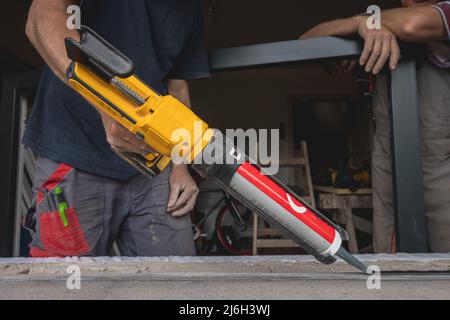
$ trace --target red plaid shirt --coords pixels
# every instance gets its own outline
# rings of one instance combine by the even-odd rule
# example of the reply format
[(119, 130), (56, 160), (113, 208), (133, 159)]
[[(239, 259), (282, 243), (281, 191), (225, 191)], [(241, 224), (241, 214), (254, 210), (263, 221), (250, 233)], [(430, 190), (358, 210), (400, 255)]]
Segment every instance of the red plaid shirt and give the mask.
[(441, 15), (447, 32), (448, 40), (440, 42), (433, 42), (428, 45), (429, 53), (429, 57), (431, 61), (439, 67), (444, 68), (450, 68), (450, 1), (442, 1), (433, 6), (438, 10)]

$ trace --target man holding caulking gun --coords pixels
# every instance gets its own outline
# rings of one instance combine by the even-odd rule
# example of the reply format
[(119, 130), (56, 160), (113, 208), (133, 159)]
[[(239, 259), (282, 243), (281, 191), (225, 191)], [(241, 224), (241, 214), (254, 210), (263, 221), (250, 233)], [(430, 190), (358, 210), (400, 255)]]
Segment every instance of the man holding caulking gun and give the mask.
[(131, 57), (138, 65), (137, 74), (161, 93), (169, 93), (185, 103), (190, 104), (189, 92), (186, 80), (202, 78), (209, 76), (209, 67), (203, 39), (203, 9), (201, 0), (177, 0), (173, 1), (141, 0), (126, 1), (120, 0), (35, 0), (31, 5), (26, 30), (27, 35), (46, 63), (42, 78), (23, 142), (37, 154), (36, 207), (28, 214), (26, 226), (32, 231), (33, 240), (30, 246), (32, 257), (108, 256), (115, 240), (123, 256), (164, 256), (171, 255), (186, 256), (195, 255), (192, 225), (189, 215), (197, 198), (198, 188), (184, 165), (172, 166), (151, 181), (144, 177), (113, 151), (145, 155), (153, 150), (108, 116), (99, 114), (65, 84), (67, 68), (71, 62), (66, 53), (64, 39), (68, 37), (79, 39), (78, 30), (71, 30), (67, 25), (69, 6), (80, 5), (82, 23), (98, 30), (114, 45)]

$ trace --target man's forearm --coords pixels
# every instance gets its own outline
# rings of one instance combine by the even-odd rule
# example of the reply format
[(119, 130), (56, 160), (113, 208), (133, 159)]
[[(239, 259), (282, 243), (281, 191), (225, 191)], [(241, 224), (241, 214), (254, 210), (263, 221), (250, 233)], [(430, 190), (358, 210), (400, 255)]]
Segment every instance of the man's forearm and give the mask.
[[(381, 21), (382, 25), (388, 29), (399, 39), (403, 41), (416, 42), (424, 42), (438, 40), (443, 40), (448, 38), (442, 18), (438, 11), (431, 6), (423, 6), (425, 7), (402, 8), (387, 10), (382, 12)], [(364, 16), (356, 16), (345, 19), (340, 19), (322, 23), (302, 35), (300, 39), (325, 36), (339, 36), (344, 37), (358, 34), (362, 27), (365, 27), (368, 17)]]
[(439, 12), (432, 6), (425, 6), (423, 7), (419, 7), (401, 8), (383, 11), (382, 14), (382, 24), (395, 34), (400, 40), (414, 42), (423, 42), (448, 39), (443, 20)]
[(26, 30), (27, 35), (46, 63), (58, 77), (64, 80), (66, 68), (70, 64), (70, 60), (67, 58), (64, 40), (67, 36), (79, 40), (79, 33), (75, 30), (69, 30), (66, 25), (67, 18), (66, 13), (67, 7), (72, 4), (76, 4), (80, 1), (68, 0), (35, 0), (31, 6), (27, 23)]
[(191, 104), (189, 91), (189, 87), (187, 81), (183, 80), (169, 80), (168, 83), (168, 88), (169, 94), (176, 98), (184, 104), (190, 108), (191, 108)]
[(330, 36), (343, 36), (341, 37), (351, 36), (357, 34), (360, 23), (362, 17), (357, 16), (345, 19), (341, 19), (325, 22), (318, 25), (307, 32), (300, 37), (300, 39), (304, 39), (317, 37)]
[[(186, 81), (182, 80), (169, 80), (168, 83), (168, 88), (169, 94), (176, 98), (177, 99), (190, 108), (191, 107), (191, 103), (189, 91), (189, 87)], [(187, 166), (182, 164), (180, 165), (174, 165), (173, 168), (177, 170), (187, 170)]]

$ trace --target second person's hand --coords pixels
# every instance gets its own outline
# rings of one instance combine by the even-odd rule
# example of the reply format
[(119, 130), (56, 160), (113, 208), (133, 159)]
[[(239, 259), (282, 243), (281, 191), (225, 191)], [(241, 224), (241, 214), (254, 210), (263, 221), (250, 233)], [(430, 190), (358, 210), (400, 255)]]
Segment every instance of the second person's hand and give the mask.
[(359, 34), (365, 41), (364, 48), (359, 61), (360, 65), (364, 66), (365, 72), (372, 73), (375, 75), (379, 74), (389, 59), (389, 67), (391, 70), (395, 70), (398, 64), (400, 57), (400, 49), (395, 35), (383, 25), (380, 29), (368, 29), (366, 23), (366, 19), (361, 19), (361, 24), (359, 28)]

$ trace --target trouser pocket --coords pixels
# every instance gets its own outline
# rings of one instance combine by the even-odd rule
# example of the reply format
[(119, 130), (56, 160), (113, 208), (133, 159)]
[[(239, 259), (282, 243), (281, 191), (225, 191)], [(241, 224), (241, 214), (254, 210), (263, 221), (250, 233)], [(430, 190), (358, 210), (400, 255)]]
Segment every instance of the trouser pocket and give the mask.
[[(74, 169), (67, 165), (58, 163), (45, 159), (40, 159), (38, 166), (38, 176), (47, 176), (46, 180), (42, 179), (35, 190), (36, 198), (36, 209), (32, 221), (28, 222), (29, 227), (34, 225), (33, 241), (30, 246), (30, 256), (35, 257), (51, 257), (84, 256), (91, 254), (103, 231), (104, 195), (102, 178)], [(56, 194), (58, 190), (62, 192), (61, 196)]]
[(39, 217), (41, 241), (46, 252), (51, 255), (62, 256), (80, 256), (88, 254), (91, 250), (78, 220), (76, 212), (74, 208), (65, 209), (65, 216), (67, 220), (67, 224), (65, 225), (60, 212), (48, 212), (42, 213)]

